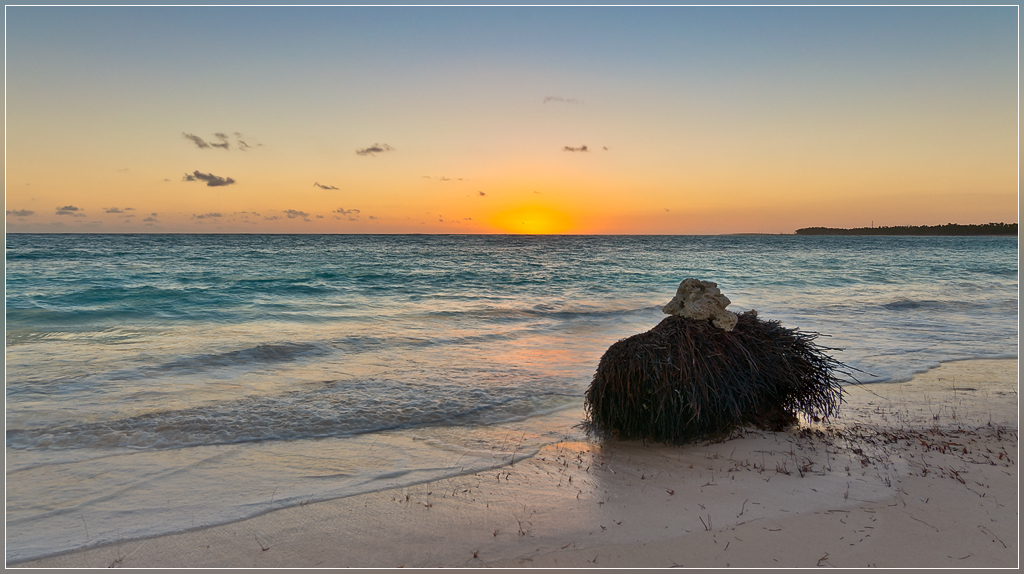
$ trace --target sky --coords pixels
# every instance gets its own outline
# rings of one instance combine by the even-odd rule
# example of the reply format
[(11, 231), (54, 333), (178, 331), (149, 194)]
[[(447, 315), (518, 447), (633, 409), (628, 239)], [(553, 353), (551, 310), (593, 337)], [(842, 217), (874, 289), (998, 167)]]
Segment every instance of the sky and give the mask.
[(311, 233), (516, 233), (663, 234), (790, 233), (799, 228), (1018, 222), (1018, 7), (843, 7), (151, 7), (6, 7), (6, 228), (8, 232)]

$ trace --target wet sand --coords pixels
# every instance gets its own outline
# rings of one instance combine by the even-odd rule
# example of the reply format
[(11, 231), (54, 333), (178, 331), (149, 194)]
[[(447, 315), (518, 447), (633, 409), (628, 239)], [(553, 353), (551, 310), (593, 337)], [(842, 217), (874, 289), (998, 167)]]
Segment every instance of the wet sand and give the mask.
[(736, 431), (728, 440), (680, 447), (589, 440), (574, 427), (583, 412), (571, 411), (550, 417), (552, 426), (565, 429), (534, 456), (499, 469), (396, 489), (278, 510), (240, 522), (144, 540), (128, 541), (7, 566), (22, 567), (449, 567), (1014, 567), (1018, 565), (1018, 363), (1016, 359), (951, 362), (906, 382), (850, 387), (839, 417), (834, 421), (803, 424), (786, 432)]

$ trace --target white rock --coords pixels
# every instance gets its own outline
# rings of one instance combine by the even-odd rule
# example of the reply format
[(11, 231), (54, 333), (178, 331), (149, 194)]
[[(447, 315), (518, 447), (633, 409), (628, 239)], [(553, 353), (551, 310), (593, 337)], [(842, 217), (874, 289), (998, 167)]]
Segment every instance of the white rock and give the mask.
[(712, 319), (713, 325), (726, 331), (732, 331), (738, 320), (737, 315), (725, 309), (731, 302), (717, 287), (717, 283), (699, 280), (694, 278), (688, 278), (682, 281), (675, 296), (663, 309), (663, 313), (699, 320)]

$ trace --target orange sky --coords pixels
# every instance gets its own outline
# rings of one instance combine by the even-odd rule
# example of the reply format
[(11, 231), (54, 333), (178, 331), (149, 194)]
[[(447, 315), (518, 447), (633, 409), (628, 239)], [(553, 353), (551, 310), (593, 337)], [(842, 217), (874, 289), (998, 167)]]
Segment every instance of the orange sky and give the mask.
[(1017, 221), (1017, 8), (436, 8), (8, 8), (6, 209), (8, 232), (520, 233), (703, 234), (755, 232), (786, 233), (808, 226), (926, 225)]

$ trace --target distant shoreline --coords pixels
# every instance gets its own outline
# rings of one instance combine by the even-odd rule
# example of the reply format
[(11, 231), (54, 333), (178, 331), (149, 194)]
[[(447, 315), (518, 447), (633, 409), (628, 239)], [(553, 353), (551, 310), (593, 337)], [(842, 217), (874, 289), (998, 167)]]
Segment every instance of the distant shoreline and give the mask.
[(797, 235), (892, 235), (915, 236), (1018, 236), (1018, 224), (992, 223), (978, 225), (972, 224), (965, 225), (948, 223), (944, 225), (930, 226), (894, 226), (845, 229), (841, 228), (812, 227), (795, 230)]

